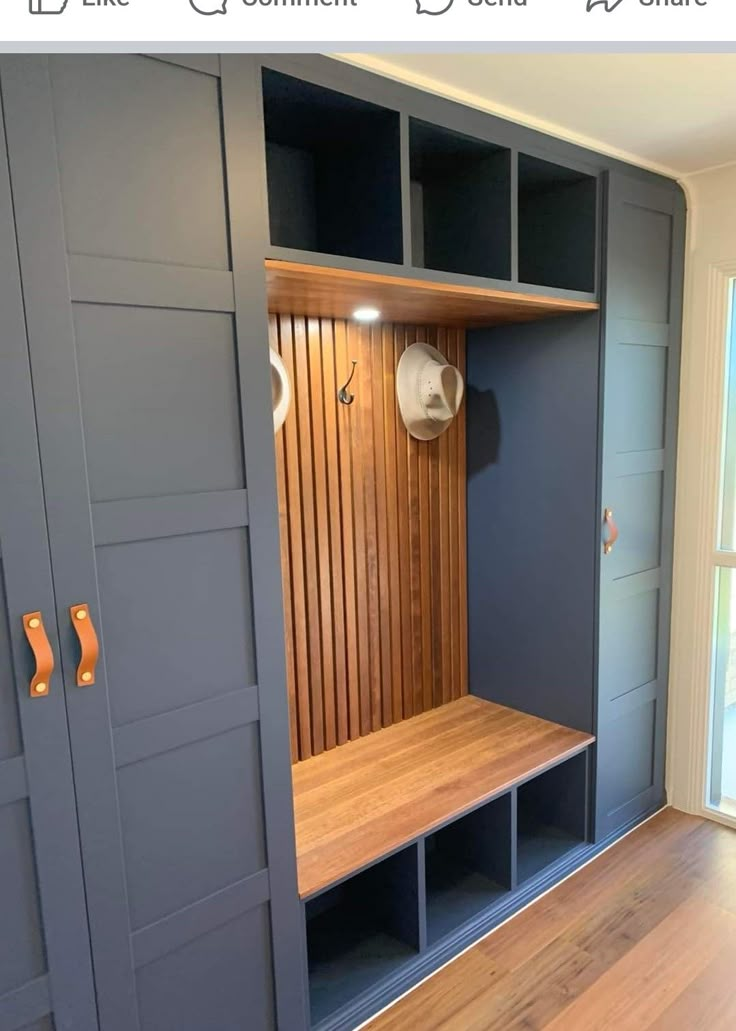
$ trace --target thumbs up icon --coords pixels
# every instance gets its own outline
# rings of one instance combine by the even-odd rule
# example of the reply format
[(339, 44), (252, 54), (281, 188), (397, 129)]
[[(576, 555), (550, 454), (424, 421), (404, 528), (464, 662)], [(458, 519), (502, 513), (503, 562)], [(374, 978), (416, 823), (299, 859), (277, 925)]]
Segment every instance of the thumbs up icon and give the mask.
[(63, 13), (67, 5), (68, 0), (29, 0), (29, 9), (31, 14), (59, 14)]

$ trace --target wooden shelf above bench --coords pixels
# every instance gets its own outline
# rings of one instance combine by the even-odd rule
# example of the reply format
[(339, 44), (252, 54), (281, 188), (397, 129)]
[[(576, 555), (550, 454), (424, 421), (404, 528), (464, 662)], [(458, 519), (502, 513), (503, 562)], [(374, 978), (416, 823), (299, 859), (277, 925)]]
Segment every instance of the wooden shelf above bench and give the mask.
[(357, 307), (368, 306), (379, 308), (384, 322), (465, 327), (469, 328), (526, 322), (573, 313), (596, 311), (600, 305), (591, 301), (536, 295), (398, 276), (351, 271), (271, 259), (266, 259), (269, 311), (279, 314), (295, 314), (326, 318), (350, 318)]
[(299, 894), (306, 898), (451, 819), (587, 748), (594, 740), (592, 736), (469, 695), (458, 700), (293, 766)]

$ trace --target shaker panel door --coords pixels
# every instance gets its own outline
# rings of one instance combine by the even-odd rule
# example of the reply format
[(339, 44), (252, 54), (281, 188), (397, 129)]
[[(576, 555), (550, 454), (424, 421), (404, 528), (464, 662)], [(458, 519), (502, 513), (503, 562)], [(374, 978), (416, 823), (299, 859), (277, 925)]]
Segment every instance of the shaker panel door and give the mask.
[(93, 1031), (97, 1025), (66, 713), (61, 676), (57, 668), (48, 676), (37, 668), (26, 634), (26, 625), (38, 636), (43, 625), (53, 658), (58, 664), (59, 650), (35, 418), (5, 145), (0, 148), (0, 307), (3, 323), (0, 339), (0, 1031), (16, 1031), (27, 1026), (68, 1031)]
[[(664, 801), (664, 771), (677, 410), (678, 396), (684, 214), (678, 193), (611, 174), (608, 181), (604, 339), (604, 406), (600, 581), (596, 837), (598, 841)], [(620, 535), (608, 554), (603, 547), (611, 532), (604, 520), (608, 509)]]
[[(255, 63), (242, 57), (230, 77), (230, 108), (241, 122), (224, 129), (226, 86), (216, 65), (129, 55), (7, 59), (5, 72), (13, 176), (49, 522), (101, 1028), (105, 1031), (263, 1031), (304, 1026), (301, 944), (295, 870), (287, 718), (278, 593), (257, 590), (274, 538), (275, 502), (261, 227), (254, 215), (245, 260), (239, 262), (238, 210), (260, 208)], [(83, 605), (99, 637), (100, 657), (92, 684), (79, 682), (80, 644), (70, 606)], [(243, 172), (235, 142), (244, 131), (255, 155)], [(280, 586), (277, 565), (269, 576)]]

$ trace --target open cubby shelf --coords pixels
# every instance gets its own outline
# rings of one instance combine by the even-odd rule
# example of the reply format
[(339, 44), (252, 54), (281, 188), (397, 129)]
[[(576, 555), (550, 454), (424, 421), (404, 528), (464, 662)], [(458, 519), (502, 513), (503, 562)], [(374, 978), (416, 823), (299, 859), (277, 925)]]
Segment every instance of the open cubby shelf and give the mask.
[(415, 956), (421, 947), (418, 860), (418, 847), (414, 845), (375, 865), (309, 901), (305, 907), (312, 1024), (317, 1023), (384, 978)]
[[(295, 766), (300, 887), (311, 895), (304, 901), (312, 1020), (317, 1025), (477, 918), (484, 918), (534, 876), (542, 874), (587, 840), (587, 753), (592, 737), (468, 696), (409, 721)], [(380, 842), (375, 836), (377, 821), (391, 829)], [(305, 838), (311, 839), (315, 853), (303, 852)], [(310, 864), (317, 853), (324, 861), (319, 870)]]
[(522, 884), (584, 843), (587, 835), (587, 808), (586, 804), (587, 768), (585, 755), (581, 754), (518, 787), (517, 795), (517, 882)]
[(428, 944), (433, 944), (491, 906), (512, 889), (512, 795), (505, 794), (437, 831), (425, 839), (426, 896)]
[[(370, 101), (265, 68), (262, 79), (270, 236), (272, 247), (288, 251), (349, 258), (492, 281), (534, 287), (593, 294), (596, 289), (596, 246), (598, 231), (598, 180), (596, 176), (410, 116), (404, 123), (408, 138), (402, 143), (401, 113)], [(438, 318), (434, 313), (423, 319), (427, 323)], [(326, 309), (324, 316), (344, 317)]]
[(518, 164), (518, 221), (519, 281), (546, 287), (592, 292), (595, 288), (597, 209), (597, 181), (595, 177), (520, 153)]
[(413, 266), (500, 280), (511, 279), (511, 153), (508, 149), (421, 121), (410, 119), (410, 157), (412, 244)]
[(401, 199), (399, 114), (374, 104), (267, 69), (263, 73), (263, 92), (270, 230), (273, 245), (398, 264), (403, 259)]

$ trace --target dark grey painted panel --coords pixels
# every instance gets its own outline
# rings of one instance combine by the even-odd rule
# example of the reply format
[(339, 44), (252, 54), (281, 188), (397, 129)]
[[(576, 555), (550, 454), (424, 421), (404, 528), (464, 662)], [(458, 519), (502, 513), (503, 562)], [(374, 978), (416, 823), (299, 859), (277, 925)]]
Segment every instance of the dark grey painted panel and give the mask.
[(656, 700), (630, 710), (607, 726), (605, 736), (599, 745), (600, 760), (602, 764), (610, 763), (615, 765), (616, 777), (606, 777), (601, 789), (601, 804), (609, 814), (652, 787), (654, 769)]
[(200, 936), (229, 922), (243, 913), (267, 902), (270, 894), (268, 871), (264, 869), (197, 902), (134, 933), (132, 937), (135, 966), (142, 967), (161, 958)]
[(28, 805), (24, 800), (0, 807), (0, 914), (2, 914), (0, 939), (0, 996), (45, 973), (46, 968), (41, 927), (41, 920), (36, 891), (36, 875)]
[(137, 974), (141, 1027), (142, 1031), (247, 1031), (273, 1031), (276, 1027), (273, 1004), (273, 989), (270, 965), (270, 937), (268, 907), (263, 905), (158, 961), (140, 969)]
[(74, 305), (80, 388), (92, 501), (238, 489), (244, 486), (232, 317), (225, 314), (93, 305)]
[(114, 742), (116, 765), (120, 767), (223, 732), (229, 729), (257, 721), (259, 715), (257, 687), (251, 687), (122, 726), (114, 732)]
[(39, 978), (12, 992), (0, 998), (0, 1031), (16, 1031), (20, 1027), (38, 1019), (42, 1019), (50, 1012), (51, 1003), (48, 978), (44, 976)]
[(2, 561), (0, 558), (0, 761), (9, 759), (20, 754), (21, 745), (14, 673), (11, 662), (10, 638), (7, 620), (8, 610), (4, 582)]
[(649, 323), (668, 323), (670, 315), (670, 309), (673, 229), (671, 211), (656, 210), (626, 198), (616, 206), (616, 239), (615, 270), (608, 287), (608, 315)]
[(602, 698), (611, 701), (656, 679), (657, 671), (657, 643), (659, 616), (659, 592), (655, 590), (609, 601), (607, 612), (607, 633), (602, 636), (600, 644), (600, 661), (599, 690)]
[(232, 272), (157, 264), (145, 262), (78, 255), (71, 255), (69, 263), (70, 286), (72, 299), (79, 302), (121, 304), (225, 312), (234, 310)]
[(249, 590), (250, 568), (247, 533), (241, 529), (97, 548), (97, 565), (113, 724), (117, 726), (255, 684), (251, 605)]
[(195, 494), (128, 499), (115, 502), (100, 502), (92, 505), (93, 526), (96, 546), (152, 539), (159, 537), (190, 534), (246, 526), (248, 522), (247, 492), (243, 490)]
[(258, 728), (252, 724), (120, 769), (118, 784), (132, 926), (138, 929), (260, 870), (265, 864)]
[(45, 1017), (40, 1020), (25, 1026), (20, 1031), (55, 1031), (55, 1025), (53, 1019), (50, 1017)]
[(620, 537), (612, 554), (608, 556), (607, 573), (613, 580), (659, 567), (661, 557), (662, 473), (656, 472), (640, 475), (618, 477), (609, 487), (607, 504), (612, 508), (620, 533)]
[(617, 383), (616, 392), (619, 401), (612, 418), (612, 445), (619, 453), (661, 450), (665, 443), (665, 416), (668, 349), (661, 347), (622, 343), (617, 349), (617, 359), (610, 373)]
[(543, 323), (469, 332), (468, 337), (468, 518), (469, 680), (471, 693), (589, 732), (593, 729), (593, 656), (595, 609), (594, 589), (597, 535), (596, 498), (597, 455), (598, 317), (578, 316)]
[(68, 249), (74, 253), (221, 269), (229, 268), (217, 79), (200, 73), (134, 55), (56, 55), (51, 60), (54, 108)]
[(27, 798), (29, 794), (25, 760), (21, 755), (12, 759), (1, 761), (0, 766), (0, 806)]

